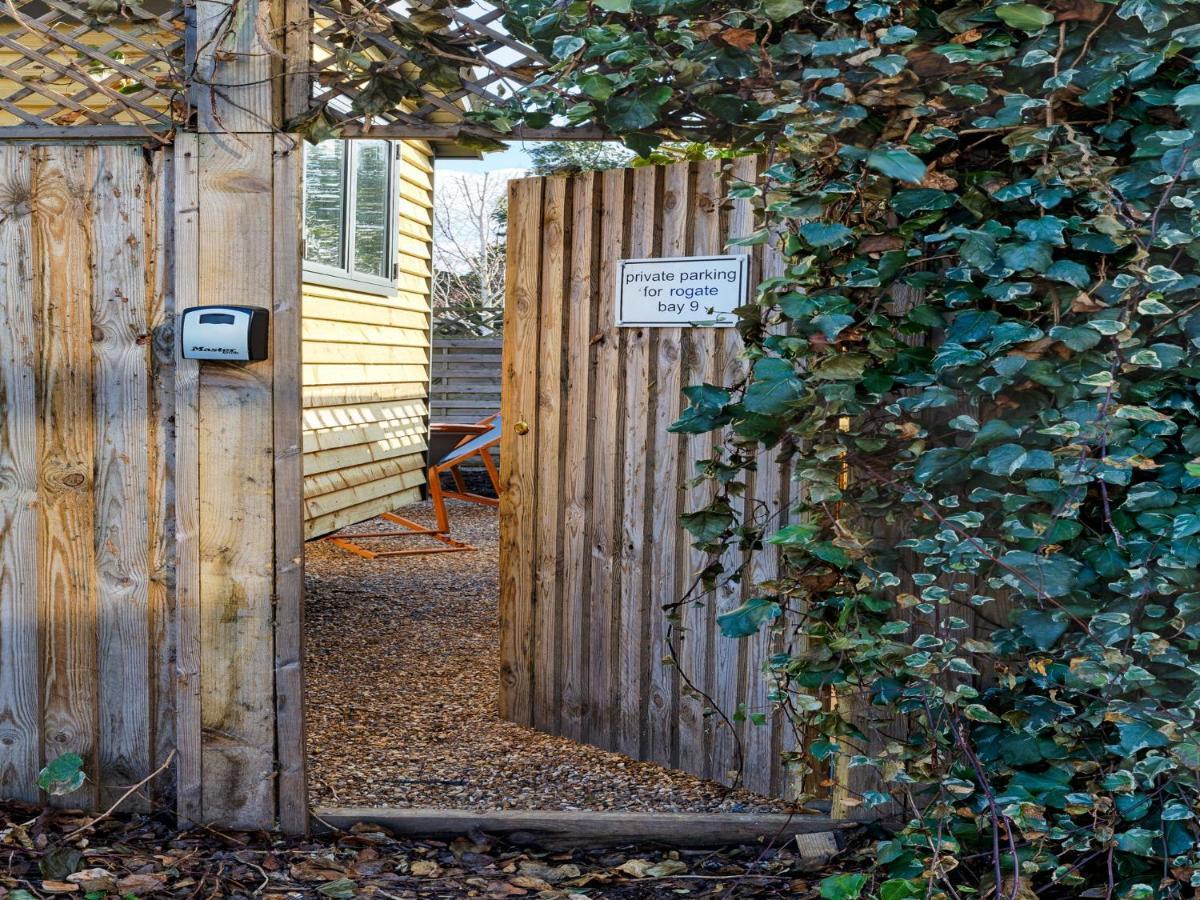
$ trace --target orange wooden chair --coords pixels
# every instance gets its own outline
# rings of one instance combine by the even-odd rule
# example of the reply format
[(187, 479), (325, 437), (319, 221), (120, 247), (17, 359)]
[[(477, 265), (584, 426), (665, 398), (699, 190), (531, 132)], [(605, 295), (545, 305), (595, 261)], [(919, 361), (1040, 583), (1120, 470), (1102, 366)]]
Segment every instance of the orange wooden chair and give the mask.
[[(445, 501), (449, 498), (495, 507), (499, 505), (500, 481), (491, 450), (500, 443), (501, 435), (501, 421), (499, 415), (492, 415), (475, 424), (437, 423), (430, 425), (429, 458), (435, 461), (428, 468), (428, 486), (436, 521), (435, 527), (429, 528), (395, 513), (384, 513), (381, 518), (401, 526), (402, 530), (383, 531), (330, 536), (327, 540), (343, 549), (367, 559), (477, 550), (474, 546), (452, 538)], [(446, 546), (390, 550), (372, 550), (358, 545), (357, 540), (409, 537), (424, 536), (432, 538)], [(497, 497), (492, 497), (468, 491), (459, 467), (476, 457), (481, 461)], [(441, 477), (444, 472), (454, 481), (455, 490), (443, 489)]]

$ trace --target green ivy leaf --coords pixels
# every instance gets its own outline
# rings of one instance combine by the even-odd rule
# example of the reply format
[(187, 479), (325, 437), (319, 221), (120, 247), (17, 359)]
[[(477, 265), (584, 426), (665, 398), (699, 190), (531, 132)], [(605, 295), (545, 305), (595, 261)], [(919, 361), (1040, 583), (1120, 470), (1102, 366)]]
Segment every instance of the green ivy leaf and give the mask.
[(67, 753), (59, 756), (42, 769), (37, 780), (38, 788), (53, 796), (61, 796), (69, 794), (81, 788), (87, 778), (83, 770), (84, 762), (78, 753)]
[(709, 544), (719, 539), (725, 531), (734, 524), (734, 516), (732, 510), (726, 503), (719, 502), (703, 509), (682, 515), (680, 519), (682, 525), (699, 544)]
[(765, 415), (780, 415), (803, 394), (803, 385), (792, 366), (784, 360), (773, 358), (758, 360), (754, 367), (754, 381), (747, 389), (742, 399), (743, 407), (752, 412)]
[(778, 603), (764, 596), (749, 599), (735, 610), (717, 616), (716, 621), (721, 633), (728, 638), (742, 638), (756, 634), (764, 623), (768, 623), (776, 619), (782, 611)]
[(856, 900), (862, 896), (862, 891), (866, 884), (868, 877), (864, 874), (852, 874), (848, 873), (826, 877), (820, 882), (819, 895), (822, 900)]
[(926, 176), (926, 166), (921, 159), (903, 148), (876, 149), (867, 156), (867, 165), (888, 177), (915, 184), (920, 184)]
[(996, 15), (1009, 26), (1023, 30), (1029, 33), (1036, 33), (1055, 21), (1052, 13), (1030, 4), (1021, 3), (1000, 6), (995, 9)]

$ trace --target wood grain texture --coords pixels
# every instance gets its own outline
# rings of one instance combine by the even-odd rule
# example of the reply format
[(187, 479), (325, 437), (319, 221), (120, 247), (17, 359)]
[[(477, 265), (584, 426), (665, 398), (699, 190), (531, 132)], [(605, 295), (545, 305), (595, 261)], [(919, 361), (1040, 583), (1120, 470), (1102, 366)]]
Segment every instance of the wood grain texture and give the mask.
[(541, 222), (542, 182), (534, 178), (509, 182), (510, 228), (508, 238), (507, 302), (505, 307), (502, 417), (505, 425), (501, 447), (500, 546), (500, 576), (501, 716), (523, 724), (532, 724), (532, 627), (534, 619), (534, 537), (536, 533), (537, 359), (537, 327), (539, 303), (539, 235)]
[[(95, 436), (96, 596), (99, 642), (99, 801), (105, 807), (152, 771), (152, 672), (150, 634), (152, 507), (155, 487), (152, 479), (151, 332), (148, 310), (146, 223), (148, 182), (140, 148), (116, 145), (96, 148), (95, 213), (91, 252), (94, 270), (91, 317)], [(149, 809), (145, 797), (130, 798), (132, 809)]]
[(52, 799), (54, 803), (95, 807), (96, 799), (98, 709), (96, 576), (92, 340), (92, 298), (93, 286), (91, 186), (96, 174), (96, 157), (85, 147), (42, 147), (34, 151), (33, 179), (34, 227), (33, 257), (38, 287), (34, 304), (39, 325), (36, 357), (39, 497), (38, 562), (39, 615), (42, 625), (43, 756), (49, 761), (67, 752), (80, 754), (92, 779), (76, 792)]
[(0, 796), (29, 801), (39, 799), (35, 783), (41, 760), (41, 711), (38, 633), (38, 469), (36, 369), (37, 343), (35, 338), (31, 149), (8, 143), (0, 147), (0, 404), (4, 414), (0, 418)]
[[(275, 592), (274, 519), (273, 369), (271, 360), (253, 363), (207, 363), (200, 370), (198, 440), (200, 511), (200, 576), (202, 813), (205, 820), (239, 828), (269, 828), (275, 823), (275, 730), (273, 606)], [(199, 295), (206, 304), (245, 304), (272, 297), (274, 136), (241, 134), (235, 143), (229, 136), (201, 135), (199, 181), (200, 228), (198, 245)]]
[(282, 46), (267, 47), (261, 42), (264, 36), (277, 38), (271, 0), (195, 0), (196, 58), (191, 100), (197, 111), (198, 131), (209, 134), (236, 133), (270, 133), (276, 124), (280, 110), (276, 102), (273, 75)]
[[(624, 500), (621, 510), (619, 544), (615, 551), (618, 559), (618, 595), (617, 670), (620, 686), (616, 713), (615, 746), (620, 752), (639, 758), (648, 742), (646, 711), (649, 691), (647, 681), (647, 651), (650, 641), (650, 611), (647, 604), (648, 522), (653, 494), (647, 480), (651, 437), (650, 328), (622, 329), (623, 383), (619, 427), (623, 435), (621, 478)], [(635, 200), (631, 205), (625, 256), (636, 259), (654, 256), (659, 210), (657, 204), (659, 170), (652, 166), (633, 171), (630, 189)]]
[(589, 595), (590, 568), (587, 548), (591, 478), (591, 453), (590, 410), (593, 385), (590, 362), (595, 313), (594, 292), (597, 288), (594, 265), (598, 227), (598, 175), (586, 174), (572, 178), (572, 216), (570, 240), (569, 294), (566, 298), (566, 340), (563, 453), (564, 471), (562, 491), (562, 596), (564, 605), (560, 615), (562, 637), (560, 723), (563, 734), (576, 740), (584, 740), (584, 720), (590, 709), (587, 677), (589, 605), (582, 600)]
[[(167, 763), (176, 750), (175, 699), (177, 634), (175, 608), (176, 557), (175, 552), (175, 407), (174, 354), (175, 162), (173, 150), (155, 154), (151, 175), (153, 190), (147, 206), (146, 239), (149, 255), (145, 276), (148, 302), (147, 319), (150, 332), (152, 409), (150, 463), (151, 545), (149, 603), (149, 636), (153, 669), (153, 721), (152, 764), (155, 770)], [(168, 809), (175, 804), (177, 766), (173, 765), (151, 785), (151, 796)]]
[[(679, 722), (680, 765), (687, 771), (710, 776), (715, 768), (711, 754), (714, 719), (708, 698), (711, 694), (715, 627), (710, 598), (696, 587), (681, 612), (681, 632), (678, 657), (681, 679)], [(693, 210), (689, 241), (689, 255), (712, 255), (720, 252), (720, 186), (717, 181), (719, 162), (707, 161), (696, 164), (689, 206)], [(684, 385), (712, 383), (717, 376), (717, 335), (711, 329), (691, 329), (684, 332), (684, 357), (682, 379)], [(711, 457), (714, 446), (713, 434), (687, 436), (683, 468), (685, 482), (695, 477), (697, 464)], [(689, 548), (684, 551), (680, 593), (692, 590), (700, 573), (709, 562), (707, 555)], [(702, 483), (687, 489), (681, 513), (694, 511), (708, 504), (712, 494), (712, 486)]]
[[(726, 201), (729, 180), (753, 175), (755, 160), (738, 160), (725, 171), (719, 161), (574, 176), (567, 181), (571, 207), (565, 236), (526, 241), (509, 257), (513, 279), (543, 279), (537, 320), (505, 334), (511, 360), (524, 348), (538, 348), (536, 368), (505, 368), (505, 409), (537, 388), (537, 453), (507, 462), (510, 479), (530, 472), (537, 494), (509, 506), (504, 524), (512, 554), (535, 554), (536, 567), (522, 592), (505, 587), (506, 627), (528, 630), (505, 635), (505, 652), (513, 667), (502, 691), (533, 683), (532, 700), (517, 696), (505, 701), (532, 705), (533, 721), (543, 729), (732, 784), (740, 779), (767, 794), (793, 790), (779, 763), (787, 725), (770, 703), (764, 669), (782, 637), (775, 632), (738, 642), (718, 637), (715, 615), (744, 601), (750, 588), (733, 582), (707, 594), (697, 590), (670, 627), (663, 607), (676, 607), (710, 559), (692, 548), (677, 516), (709, 502), (710, 484), (690, 485), (699, 462), (710, 458), (721, 435), (679, 436), (668, 431), (683, 410), (682, 386), (737, 378), (744, 370), (740, 340), (733, 329), (615, 328), (614, 301), (616, 263), (621, 258), (722, 254), (729, 238), (750, 226), (750, 203)], [(786, 512), (787, 476), (767, 451), (748, 482), (747, 505), (780, 526)], [(510, 204), (510, 222), (557, 221), (557, 181), (541, 181), (543, 194), (526, 185)], [(768, 550), (754, 561), (756, 577), (767, 578), (778, 559)], [(764, 268), (764, 249), (750, 252), (751, 287)], [(759, 725), (733, 721), (743, 698)], [(743, 563), (742, 553), (730, 551), (721, 562), (729, 573)], [(566, 272), (567, 285), (562, 297), (546, 281)], [(533, 550), (520, 547), (524, 528), (533, 530)], [(534, 649), (527, 656), (512, 655), (523, 639)], [(553, 642), (561, 648), (551, 661), (545, 648)], [(510, 322), (518, 298), (510, 293)], [(561, 301), (561, 314), (546, 305)], [(521, 446), (513, 436), (505, 449)]]
[(380, 824), (398, 836), (434, 838), (447, 841), (481, 832), (510, 840), (515, 843), (550, 849), (565, 849), (583, 847), (615, 847), (646, 842), (690, 849), (766, 843), (780, 846), (801, 836), (813, 836), (813, 840), (797, 841), (799, 856), (824, 860), (846, 844), (837, 837), (851, 834), (856, 826), (816, 816), (793, 816), (785, 814), (709, 813), (634, 813), (630, 812), (497, 810), (480, 812), (463, 810), (421, 809), (321, 808), (316, 811), (322, 822), (346, 830), (361, 822)]
[[(651, 533), (657, 538), (650, 542), (648, 590), (650, 604), (648, 720), (647, 758), (665, 765), (678, 766), (677, 707), (679, 700), (678, 669), (670, 663), (669, 624), (664, 608), (678, 601), (680, 594), (680, 552), (687, 546), (683, 541), (666, 539), (666, 535), (677, 534), (682, 487), (682, 439), (667, 430), (683, 410), (681, 375), (682, 330), (677, 328), (655, 328), (651, 341), (653, 410), (651, 427), (652, 479)], [(686, 162), (664, 167), (660, 214), (660, 253), (665, 257), (687, 255), (690, 214), (691, 167)]]
[(617, 683), (617, 633), (619, 629), (619, 583), (617, 579), (620, 511), (623, 495), (620, 484), (621, 410), (621, 332), (615, 327), (615, 299), (613, 289), (619, 260), (623, 257), (629, 199), (626, 189), (627, 170), (612, 170), (602, 173), (595, 327), (590, 343), (593, 347), (591, 420), (589, 425), (592, 461), (592, 479), (589, 510), (590, 587), (589, 596), (588, 676), (590, 700), (586, 734), (590, 743), (613, 748), (618, 700), (613, 688)]
[[(202, 794), (201, 675), (200, 456), (200, 367), (196, 361), (183, 359), (177, 348), (181, 344), (175, 336), (175, 519), (177, 563), (176, 568), (176, 673), (175, 694), (177, 755), (176, 770), (177, 813), (182, 823), (203, 821)], [(200, 166), (199, 137), (186, 133), (178, 136), (175, 145), (175, 189), (174, 228), (176, 244), (174, 303), (177, 316), (190, 307), (199, 306)]]
[(559, 449), (562, 444), (563, 313), (566, 290), (565, 221), (569, 215), (567, 179), (561, 176), (545, 179), (541, 215), (541, 263), (538, 347), (536, 513), (537, 517), (534, 556), (534, 622), (532, 646), (534, 727), (554, 731), (559, 728), (561, 644), (559, 626), (560, 595), (560, 494), (562, 471)]
[(278, 761), (278, 814), (280, 827), (288, 834), (304, 834), (308, 828), (303, 668), (304, 600), (304, 545), (301, 344), (302, 312), (301, 264), (298, 248), (301, 238), (303, 150), (300, 138), (281, 134), (275, 138), (274, 155), (273, 291), (272, 332), (274, 461), (275, 661), (276, 744)]

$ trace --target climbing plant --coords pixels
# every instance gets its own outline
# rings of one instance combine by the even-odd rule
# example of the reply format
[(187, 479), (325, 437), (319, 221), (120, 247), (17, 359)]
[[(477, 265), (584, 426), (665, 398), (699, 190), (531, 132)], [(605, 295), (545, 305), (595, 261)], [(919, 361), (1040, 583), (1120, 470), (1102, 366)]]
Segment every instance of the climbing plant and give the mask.
[[(739, 314), (750, 374), (742, 383), (692, 386), (677, 433), (729, 429), (723, 453), (700, 468), (716, 485), (714, 502), (683, 519), (698, 545), (712, 551), (709, 581), (742, 576), (719, 568), (724, 547), (779, 548), (786, 566), (740, 609), (720, 611), (729, 636), (787, 624), (807, 634), (807, 652), (770, 660), (778, 700), (821, 737), (808, 749), (822, 770), (856, 776), (861, 806), (900, 816), (902, 830), (879, 846), (876, 873), (828, 880), (823, 897), (1191, 897), (1200, 885), (1200, 653), (1200, 280), (1194, 272), (1200, 231), (1200, 4), (1192, 0), (893, 2), (889, 0), (510, 0), (506, 25), (556, 63), (510, 102), (475, 114), (496, 130), (564, 122), (599, 123), (644, 156), (664, 141), (719, 142), (767, 155), (761, 179), (732, 190), (755, 204), (759, 225), (740, 244), (776, 243), (787, 264)], [(786, 526), (744, 509), (739, 490), (762, 445), (774, 446), (795, 474), (800, 500)], [(863, 728), (863, 707), (891, 716), (903, 740)]]

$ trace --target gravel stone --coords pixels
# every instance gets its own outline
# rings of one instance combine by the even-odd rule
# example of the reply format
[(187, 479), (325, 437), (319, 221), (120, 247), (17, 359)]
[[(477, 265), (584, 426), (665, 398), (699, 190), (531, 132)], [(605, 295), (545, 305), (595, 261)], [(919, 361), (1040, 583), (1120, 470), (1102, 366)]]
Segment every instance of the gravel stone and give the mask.
[[(307, 721), (311, 800), (317, 806), (427, 807), (463, 809), (509, 809), (737, 812), (786, 810), (780, 802), (503, 721), (499, 716), (498, 533), (495, 509), (448, 500), (453, 536), (479, 547), (479, 551), (364, 560), (322, 540), (309, 543), (306, 555)], [(428, 502), (405, 509), (402, 514), (419, 522), (433, 523)], [(411, 537), (369, 547), (436, 546), (429, 538)], [(381, 530), (392, 526), (375, 519), (344, 532)]]

